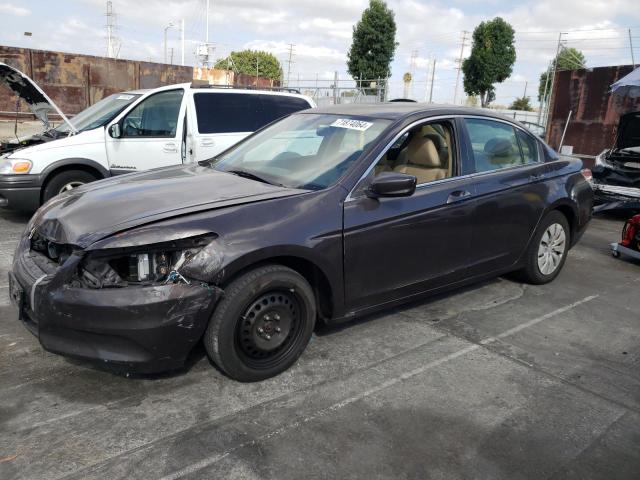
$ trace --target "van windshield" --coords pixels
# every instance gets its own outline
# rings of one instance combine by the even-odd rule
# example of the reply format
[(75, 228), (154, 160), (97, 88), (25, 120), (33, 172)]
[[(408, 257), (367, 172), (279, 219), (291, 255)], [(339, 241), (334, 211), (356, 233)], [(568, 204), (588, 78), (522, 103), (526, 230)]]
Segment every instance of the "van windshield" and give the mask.
[[(118, 93), (109, 96), (103, 99), (79, 113), (70, 119), (75, 128), (80, 132), (96, 128), (103, 126), (117, 116), (121, 111), (140, 97), (140, 94)], [(70, 129), (66, 123), (63, 123), (54, 129), (57, 133), (64, 134), (68, 133)]]
[(218, 170), (264, 182), (294, 188), (316, 190), (325, 188), (333, 184), (356, 162), (367, 147), (378, 138), (391, 122), (387, 120), (371, 118), (358, 118), (341, 115), (319, 114), (305, 114), (293, 114), (264, 129), (213, 161), (212, 166)]

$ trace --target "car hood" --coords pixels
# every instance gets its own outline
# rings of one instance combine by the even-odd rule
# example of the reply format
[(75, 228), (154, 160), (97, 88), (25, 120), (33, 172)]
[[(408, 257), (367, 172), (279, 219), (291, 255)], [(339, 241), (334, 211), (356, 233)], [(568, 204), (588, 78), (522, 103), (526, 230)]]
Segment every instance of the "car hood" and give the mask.
[(270, 185), (197, 165), (190, 165), (150, 170), (145, 172), (129, 174), (92, 183), (56, 197), (41, 207), (30, 222), (29, 228), (51, 241), (85, 248), (95, 242), (116, 233), (153, 222), (191, 213), (305, 193), (307, 191)]
[(616, 142), (614, 150), (618, 150), (631, 147), (636, 147), (640, 146), (640, 112), (631, 112), (621, 116), (619, 121), (616, 138)]
[(76, 130), (72, 124), (58, 107), (32, 79), (20, 71), (4, 63), (0, 62), (0, 84), (5, 85), (22, 99), (29, 107), (32, 112), (43, 124), (45, 129), (49, 130), (49, 113), (56, 112), (68, 124), (72, 131)]

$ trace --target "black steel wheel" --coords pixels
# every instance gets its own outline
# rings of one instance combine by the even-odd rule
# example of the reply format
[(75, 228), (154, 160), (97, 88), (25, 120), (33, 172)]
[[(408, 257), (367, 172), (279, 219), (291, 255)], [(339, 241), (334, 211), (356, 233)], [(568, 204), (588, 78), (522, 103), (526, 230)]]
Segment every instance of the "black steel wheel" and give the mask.
[(246, 273), (230, 283), (224, 290), (224, 296), (215, 309), (204, 338), (205, 347), (213, 362), (228, 376), (241, 381), (259, 381), (279, 374), (294, 363), (306, 347), (313, 331), (316, 316), (315, 295), (307, 281), (292, 269), (278, 265), (267, 265)]

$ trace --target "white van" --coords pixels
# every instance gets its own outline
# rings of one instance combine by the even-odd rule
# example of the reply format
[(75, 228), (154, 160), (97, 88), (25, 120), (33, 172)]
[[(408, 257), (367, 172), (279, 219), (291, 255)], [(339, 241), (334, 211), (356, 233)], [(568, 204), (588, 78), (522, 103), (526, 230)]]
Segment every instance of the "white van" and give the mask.
[[(191, 84), (177, 84), (154, 89), (118, 93), (105, 98), (69, 120), (34, 82), (19, 71), (0, 63), (0, 80), (28, 103), (33, 113), (44, 123), (47, 130), (44, 134), (7, 143), (2, 146), (0, 160), (0, 206), (24, 210), (35, 210), (44, 202), (56, 195), (85, 183), (123, 173), (208, 159), (227, 149), (254, 131), (288, 114), (316, 106), (310, 98), (291, 91), (254, 90)], [(54, 129), (48, 129), (48, 114), (55, 110), (66, 122)]]

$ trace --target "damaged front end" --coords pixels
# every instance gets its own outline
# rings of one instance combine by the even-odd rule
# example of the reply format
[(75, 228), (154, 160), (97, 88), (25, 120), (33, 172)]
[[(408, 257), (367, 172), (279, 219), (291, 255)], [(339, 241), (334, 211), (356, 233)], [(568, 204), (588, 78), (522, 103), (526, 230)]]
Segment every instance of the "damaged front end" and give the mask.
[(23, 238), (16, 252), (10, 277), (12, 296), (18, 304), (21, 318), (26, 325), (39, 339), (44, 348), (55, 353), (103, 362), (125, 370), (146, 373), (181, 367), (191, 349), (204, 333), (211, 312), (222, 292), (215, 284), (223, 257), (214, 253), (216, 234), (186, 232), (164, 241), (146, 244), (141, 243), (153, 237), (144, 229), (134, 230), (107, 238), (85, 249), (54, 242), (34, 230)]
[(596, 206), (593, 211), (599, 211), (623, 208), (627, 209), (640, 210), (640, 112), (633, 112), (621, 116), (614, 148), (605, 151), (596, 157), (595, 165), (592, 171), (593, 176), (592, 185), (594, 192)]

